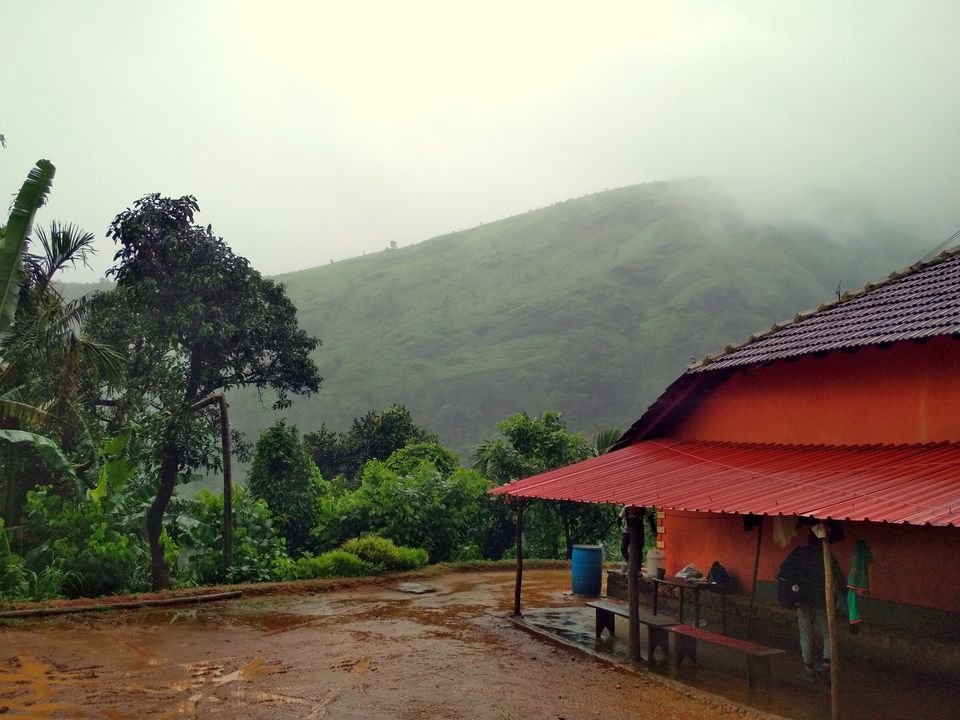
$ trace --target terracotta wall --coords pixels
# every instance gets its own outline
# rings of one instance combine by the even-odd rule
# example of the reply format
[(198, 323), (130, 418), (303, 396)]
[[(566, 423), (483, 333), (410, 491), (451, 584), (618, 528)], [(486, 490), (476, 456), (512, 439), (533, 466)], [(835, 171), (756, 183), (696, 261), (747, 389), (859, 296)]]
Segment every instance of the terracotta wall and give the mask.
[[(960, 528), (919, 527), (878, 523), (844, 522), (845, 540), (831, 547), (845, 574), (849, 569), (854, 540), (859, 537), (867, 542), (874, 557), (870, 570), (871, 595), (874, 599), (960, 613), (960, 575), (957, 571), (957, 559), (960, 555)], [(744, 531), (741, 516), (691, 513), (667, 511), (665, 521), (665, 564), (667, 573), (671, 575), (691, 561), (706, 573), (714, 560), (718, 560), (737, 578), (744, 592), (749, 592), (756, 549), (756, 530)], [(782, 549), (773, 541), (773, 523), (769, 517), (764, 522), (759, 569), (759, 580), (773, 581), (783, 559), (796, 545), (806, 543), (808, 528), (800, 526), (790, 545)]]
[(735, 375), (713, 392), (671, 436), (679, 438), (741, 442), (769, 442), (795, 444), (907, 444), (947, 441), (960, 442), (960, 341), (950, 338), (936, 338), (926, 343), (900, 343), (885, 350), (872, 347), (849, 353), (837, 351), (820, 358), (806, 357), (794, 362), (778, 361), (766, 367), (750, 368)]

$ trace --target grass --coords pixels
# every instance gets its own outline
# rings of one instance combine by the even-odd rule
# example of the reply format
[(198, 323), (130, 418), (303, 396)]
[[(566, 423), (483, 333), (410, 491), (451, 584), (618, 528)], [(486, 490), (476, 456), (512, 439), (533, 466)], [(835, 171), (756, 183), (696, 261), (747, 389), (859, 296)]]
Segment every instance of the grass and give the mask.
[[(315, 357), (326, 381), (318, 396), (295, 403), (290, 416), (305, 432), (325, 423), (340, 430), (366, 410), (400, 402), (410, 406), (415, 418), (463, 456), (483, 438), (495, 434), (495, 422), (518, 410), (560, 409), (574, 429), (590, 433), (609, 424), (630, 424), (691, 361), (831, 297), (839, 279), (849, 289), (912, 261), (918, 249), (903, 246), (891, 231), (865, 224), (860, 234), (846, 232), (842, 240), (808, 224), (748, 222), (714, 186), (701, 180), (643, 185), (596, 194), (410, 246), (281, 276), (306, 328), (324, 340)], [(247, 400), (237, 403), (237, 423), (254, 432), (270, 422), (270, 415)]]

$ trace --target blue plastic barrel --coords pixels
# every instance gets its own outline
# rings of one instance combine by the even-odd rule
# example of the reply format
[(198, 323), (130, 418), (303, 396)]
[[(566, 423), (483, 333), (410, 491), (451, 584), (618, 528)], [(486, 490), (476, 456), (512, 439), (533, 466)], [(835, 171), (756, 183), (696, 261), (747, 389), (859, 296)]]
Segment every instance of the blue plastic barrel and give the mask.
[(574, 545), (572, 553), (572, 588), (574, 595), (597, 596), (601, 593), (602, 577), (603, 546), (597, 545)]

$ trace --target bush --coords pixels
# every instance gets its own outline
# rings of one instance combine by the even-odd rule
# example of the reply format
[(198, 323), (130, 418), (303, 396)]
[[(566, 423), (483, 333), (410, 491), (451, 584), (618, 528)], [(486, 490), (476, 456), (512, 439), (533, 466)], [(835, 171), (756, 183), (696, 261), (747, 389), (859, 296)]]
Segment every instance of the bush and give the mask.
[(411, 475), (399, 475), (379, 461), (370, 461), (364, 468), (359, 486), (356, 490), (330, 491), (320, 500), (320, 521), (312, 532), (319, 547), (333, 548), (350, 538), (369, 532), (391, 539), (396, 544), (425, 548), (432, 563), (449, 560), (457, 555), (458, 549), (472, 539), (476, 519), (483, 516), (482, 509), (490, 500), (486, 492), (490, 483), (475, 471), (460, 468), (445, 477), (431, 462), (420, 463)]
[(265, 500), (274, 517), (277, 530), (285, 539), (291, 555), (303, 552), (310, 541), (310, 531), (317, 521), (317, 504), (322, 493), (324, 484), (319, 471), (304, 446), (297, 428), (280, 420), (261, 434), (255, 447), (251, 469), (247, 476), (247, 486), (254, 497)]
[(286, 556), (284, 541), (275, 531), (270, 511), (264, 501), (254, 499), (244, 486), (235, 486), (233, 495), (234, 551), (233, 564), (228, 574), (224, 569), (223, 540), (223, 496), (203, 489), (195, 500), (185, 504), (178, 541), (186, 551), (187, 574), (199, 585), (209, 585), (224, 582), (266, 582), (277, 578), (277, 568), (283, 566), (283, 560)]
[(26, 583), (26, 574), (23, 567), (21, 558), (12, 552), (4, 527), (4, 520), (0, 517), (0, 597), (17, 597), (22, 593)]
[(395, 545), (392, 540), (375, 535), (367, 535), (349, 540), (342, 545), (341, 549), (355, 555), (365, 562), (373, 566), (379, 572), (390, 572), (414, 569), (426, 565), (429, 559), (426, 550)]
[(288, 568), (288, 575), (286, 579), (302, 579), (348, 577), (354, 577), (375, 574), (375, 568), (352, 553), (342, 550), (333, 550), (317, 556), (305, 554), (292, 563), (292, 567)]
[(73, 502), (50, 493), (50, 487), (41, 487), (28, 492), (24, 524), (33, 549), (26, 556), (26, 566), (40, 578), (48, 567), (57, 567), (42, 581), (46, 593), (52, 593), (51, 585), (58, 577), (63, 584), (62, 592), (71, 597), (87, 596), (92, 597), (146, 589), (139, 584), (138, 564), (145, 554), (142, 539), (124, 532), (106, 506), (90, 502)]

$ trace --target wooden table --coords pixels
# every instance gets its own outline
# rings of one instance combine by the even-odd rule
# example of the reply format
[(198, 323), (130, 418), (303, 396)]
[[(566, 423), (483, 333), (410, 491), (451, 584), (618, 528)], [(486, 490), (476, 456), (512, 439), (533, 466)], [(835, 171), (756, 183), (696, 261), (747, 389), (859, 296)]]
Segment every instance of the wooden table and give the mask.
[(693, 594), (694, 606), (694, 627), (700, 628), (700, 592), (705, 591), (719, 593), (721, 597), (721, 632), (726, 635), (726, 595), (729, 591), (728, 587), (716, 583), (700, 582), (684, 578), (669, 577), (664, 579), (650, 578), (653, 582), (653, 615), (658, 614), (658, 590), (661, 585), (679, 588), (679, 623), (684, 624), (684, 595), (686, 590), (691, 590)]

